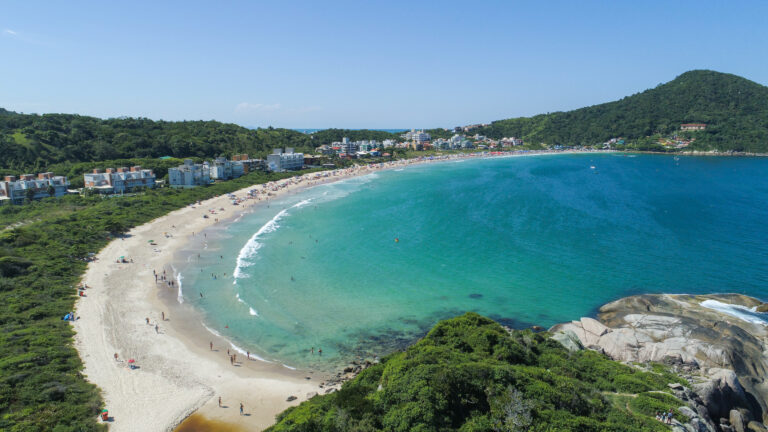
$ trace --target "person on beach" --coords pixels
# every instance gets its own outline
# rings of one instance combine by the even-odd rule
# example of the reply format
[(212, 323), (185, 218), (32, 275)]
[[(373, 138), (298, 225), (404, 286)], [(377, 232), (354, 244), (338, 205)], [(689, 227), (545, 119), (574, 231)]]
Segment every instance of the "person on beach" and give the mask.
[(213, 344), (211, 341), (209, 345), (210, 347), (211, 352), (213, 349)]
[(230, 356), (230, 361), (231, 365), (234, 365), (234, 360), (233, 356)]
[(161, 312), (162, 321), (165, 321), (165, 316), (164, 312), (165, 311)]
[(202, 292), (198, 293), (200, 294), (200, 298), (203, 298), (203, 293)]
[(114, 357), (115, 361), (118, 361), (118, 353), (114, 353)]
[(321, 355), (322, 355), (322, 348), (318, 348), (318, 354)]
[(243, 415), (244, 407), (243, 403), (241, 401), (240, 404), (240, 413), (241, 417)]
[(218, 398), (218, 406), (221, 407), (222, 407), (222, 401), (220, 395)]
[(247, 359), (250, 360), (250, 354), (248, 350), (247, 353)]
[(156, 334), (159, 334), (159, 328), (157, 324), (155, 324), (155, 328)]
[(148, 326), (150, 323), (150, 321), (148, 317), (146, 319), (145, 317), (146, 323)]
[(310, 349), (311, 354), (314, 354), (314, 347), (311, 347), (311, 351)]

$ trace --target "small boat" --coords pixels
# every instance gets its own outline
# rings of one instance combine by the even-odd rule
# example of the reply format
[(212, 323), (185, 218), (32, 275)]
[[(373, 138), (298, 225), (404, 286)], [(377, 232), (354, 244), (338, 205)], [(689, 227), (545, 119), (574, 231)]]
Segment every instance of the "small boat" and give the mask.
[(591, 165), (590, 168), (591, 169), (593, 170), (597, 168), (593, 165)]

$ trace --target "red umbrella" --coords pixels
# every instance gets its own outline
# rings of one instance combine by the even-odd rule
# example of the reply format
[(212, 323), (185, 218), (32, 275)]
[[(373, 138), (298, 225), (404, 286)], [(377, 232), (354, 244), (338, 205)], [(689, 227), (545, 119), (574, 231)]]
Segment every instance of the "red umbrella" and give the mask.
[(134, 359), (130, 359), (129, 358), (128, 363), (135, 363), (135, 360)]

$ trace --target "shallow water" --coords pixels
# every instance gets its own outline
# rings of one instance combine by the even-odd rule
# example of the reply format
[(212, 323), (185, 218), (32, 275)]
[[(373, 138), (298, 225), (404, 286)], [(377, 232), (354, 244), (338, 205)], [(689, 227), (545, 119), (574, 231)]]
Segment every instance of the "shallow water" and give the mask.
[[(409, 167), (316, 187), (272, 202), (224, 228), (208, 231), (207, 243), (197, 236), (192, 250), (175, 265), (183, 274), (184, 300), (202, 309), (206, 325), (251, 353), (295, 367), (329, 370), (355, 357), (386, 353), (413, 341), (440, 319), (476, 310), (513, 327), (546, 326), (595, 313), (597, 307), (612, 300), (637, 293), (692, 293), (737, 292), (767, 299), (768, 282), (768, 158), (681, 157), (679, 161), (660, 155), (580, 154), (470, 160)], [(310, 353), (311, 347), (324, 349), (322, 356)]]

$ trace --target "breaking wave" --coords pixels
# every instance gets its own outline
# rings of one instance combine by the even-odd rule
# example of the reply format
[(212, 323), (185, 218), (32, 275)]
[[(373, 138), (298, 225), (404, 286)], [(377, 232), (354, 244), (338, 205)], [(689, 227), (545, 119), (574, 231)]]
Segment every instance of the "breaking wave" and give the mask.
[(254, 234), (240, 251), (236, 260), (236, 266), (233, 272), (233, 284), (237, 284), (237, 279), (249, 277), (242, 272), (242, 269), (253, 264), (246, 259), (254, 257), (263, 244), (258, 241), (262, 235), (276, 231), (280, 227), (279, 222), (283, 217), (287, 215), (289, 209), (299, 208), (310, 203), (311, 199), (306, 199), (288, 208), (282, 210), (278, 213), (258, 230)]
[(765, 326), (768, 326), (768, 315), (766, 314), (757, 312), (755, 308), (750, 308), (745, 306), (725, 303), (715, 300), (710, 299), (702, 302), (701, 305), (706, 308), (718, 311), (722, 313), (736, 317), (744, 321)]

